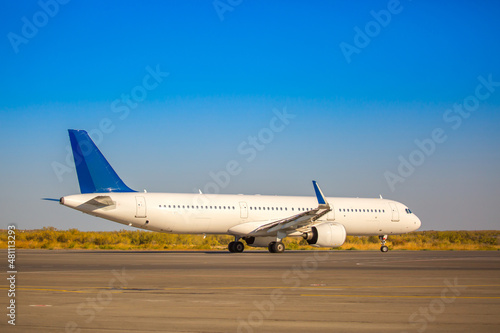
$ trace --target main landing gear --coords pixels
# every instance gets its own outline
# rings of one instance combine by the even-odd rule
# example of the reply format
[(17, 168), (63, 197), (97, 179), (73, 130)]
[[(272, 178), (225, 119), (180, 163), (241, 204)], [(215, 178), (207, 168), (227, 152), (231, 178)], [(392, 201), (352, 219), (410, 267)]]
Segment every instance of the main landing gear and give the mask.
[[(236, 237), (235, 236), (235, 241), (230, 242), (228, 245), (228, 250), (232, 253), (240, 253), (244, 251), (245, 247), (244, 243), (238, 240), (240, 239)], [(278, 241), (273, 241), (269, 243), (268, 248), (269, 252), (272, 253), (283, 253), (285, 250), (285, 246), (281, 241), (281, 239), (276, 240)], [(266, 243), (262, 244), (257, 246), (261, 246), (265, 244)], [(248, 244), (253, 244), (253, 241), (250, 243)], [(248, 239), (245, 239), (247, 242), (248, 243)]]
[(380, 247), (381, 252), (388, 252), (389, 249), (388, 248), (385, 244), (388, 236), (386, 235), (380, 235), (379, 238), (381, 242), (381, 249)]
[(228, 244), (228, 248), (231, 253), (239, 253), (243, 252), (245, 247), (243, 243), (236, 238), (235, 241), (233, 241)]
[(280, 241), (274, 241), (270, 243), (269, 242), (268, 249), (270, 253), (282, 253), (285, 251), (285, 247), (283, 243)]
[(239, 241), (229, 242), (228, 247), (229, 251), (233, 253), (240, 253), (244, 251), (244, 244), (241, 242)]

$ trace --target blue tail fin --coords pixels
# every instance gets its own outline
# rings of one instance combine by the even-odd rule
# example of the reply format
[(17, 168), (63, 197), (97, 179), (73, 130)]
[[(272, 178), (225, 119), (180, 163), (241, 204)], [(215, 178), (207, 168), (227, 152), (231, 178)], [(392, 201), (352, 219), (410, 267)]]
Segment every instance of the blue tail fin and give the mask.
[(125, 192), (136, 192), (125, 185), (125, 184), (116, 173), (89, 136), (87, 132), (83, 130), (73, 130), (68, 130), (80, 187), (81, 193)]

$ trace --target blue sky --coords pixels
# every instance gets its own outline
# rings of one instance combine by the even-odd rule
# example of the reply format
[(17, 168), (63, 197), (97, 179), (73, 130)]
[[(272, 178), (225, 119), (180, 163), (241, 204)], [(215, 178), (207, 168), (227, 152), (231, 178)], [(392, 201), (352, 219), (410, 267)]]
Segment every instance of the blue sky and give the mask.
[[(311, 180), (316, 178), (327, 196), (386, 197), (406, 203), (423, 221), (423, 230), (499, 229), (497, 209), (500, 199), (500, 85), (500, 3), (491, 1), (455, 1), (451, 3), (428, 1), (226, 1), (71, 1), (61, 4), (51, 0), (4, 2), (0, 14), (0, 94), (0, 148), (2, 153), (0, 191), (3, 227), (13, 222), (20, 228), (56, 227), (60, 229), (119, 230), (122, 225), (94, 218), (39, 199), (77, 193), (79, 189), (68, 153), (68, 127), (92, 131), (106, 157), (125, 182), (134, 189), (155, 192), (191, 192), (213, 181), (210, 175), (224, 170), (228, 161), (237, 160), (243, 169), (220, 193), (313, 195)], [(241, 148), (250, 147), (250, 137), (260, 137), (266, 142), (250, 162)], [(282, 130), (266, 137), (277, 112), (291, 115)], [(437, 128), (445, 138), (426, 153), (414, 141), (428, 142)], [(409, 174), (399, 172), (401, 159), (415, 162)], [(453, 111), (454, 105), (470, 110), (461, 115)], [(387, 181), (389, 174), (405, 181)], [(345, 54), (346, 45), (357, 51)]]

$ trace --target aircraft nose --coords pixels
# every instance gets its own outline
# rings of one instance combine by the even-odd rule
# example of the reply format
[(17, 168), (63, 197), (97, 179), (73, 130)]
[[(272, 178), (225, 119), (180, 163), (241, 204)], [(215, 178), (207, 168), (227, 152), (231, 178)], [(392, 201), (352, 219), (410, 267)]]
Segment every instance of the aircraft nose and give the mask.
[(414, 222), (415, 230), (418, 230), (421, 226), (421, 222), (419, 218), (415, 216), (416, 221)]

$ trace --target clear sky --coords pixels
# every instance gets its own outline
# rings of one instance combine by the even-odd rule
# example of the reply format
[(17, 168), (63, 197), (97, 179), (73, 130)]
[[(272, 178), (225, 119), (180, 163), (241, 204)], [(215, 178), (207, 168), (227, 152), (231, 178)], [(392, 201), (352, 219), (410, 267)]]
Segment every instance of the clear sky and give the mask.
[(67, 128), (84, 129), (92, 133), (104, 155), (129, 187), (150, 192), (187, 192), (213, 188), (213, 175), (220, 175), (230, 161), (236, 161), (242, 170), (217, 188), (220, 193), (295, 195), (314, 195), (311, 180), (316, 179), (327, 196), (382, 197), (404, 202), (421, 218), (424, 230), (499, 229), (500, 173), (500, 1), (279, 1), (239, 0), (169, 1), (40, 1), (2, 1), (0, 15), (0, 174), (0, 203), (2, 228), (13, 222), (20, 228), (55, 227), (59, 229), (120, 230), (122, 225), (82, 214), (41, 198), (55, 198), (80, 192), (68, 147)]

